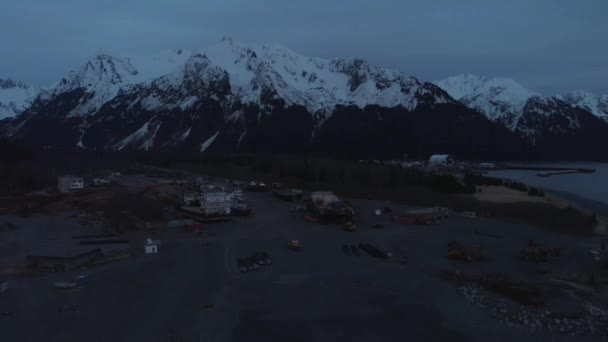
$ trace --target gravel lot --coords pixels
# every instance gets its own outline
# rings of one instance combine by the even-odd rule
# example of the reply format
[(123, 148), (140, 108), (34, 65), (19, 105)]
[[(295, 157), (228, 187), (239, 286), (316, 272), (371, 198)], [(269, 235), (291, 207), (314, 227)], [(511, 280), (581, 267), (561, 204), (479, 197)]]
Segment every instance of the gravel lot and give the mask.
[[(536, 266), (519, 260), (518, 253), (528, 240), (533, 239), (544, 244), (564, 248), (564, 255), (547, 266), (559, 272), (580, 271), (593, 266), (587, 251), (600, 245), (591, 238), (550, 233), (532, 226), (487, 219), (471, 220), (454, 216), (443, 222), (432, 226), (403, 226), (391, 224), (388, 216), (374, 217), (373, 209), (385, 206), (381, 201), (354, 200), (359, 231), (349, 233), (334, 225), (319, 225), (288, 212), (294, 203), (283, 202), (266, 193), (247, 194), (255, 212), (253, 216), (230, 222), (204, 225), (202, 235), (178, 231), (158, 233), (152, 236), (163, 241), (159, 255), (142, 255), (87, 271), (32, 276), (11, 280), (9, 291), (0, 294), (0, 329), (3, 341), (342, 341), (401, 341), (405, 340), (500, 341), (580, 340), (580, 337), (541, 328), (532, 329), (514, 319), (506, 322), (479, 305), (490, 300), (481, 298), (483, 291), (473, 287), (459, 287), (437, 276), (441, 269), (457, 269), (470, 272), (498, 272), (525, 279), (537, 279)], [(446, 245), (452, 238), (468, 245), (483, 244), (487, 260), (479, 263), (461, 263), (448, 260)], [(256, 251), (268, 251), (274, 263), (257, 271), (240, 273), (235, 259), (247, 256)], [(343, 243), (357, 244), (363, 242), (370, 243), (393, 255), (386, 260), (372, 258), (364, 253), (360, 256), (345, 256), (341, 247)], [(68, 236), (76, 229), (68, 217), (53, 217), (48, 229), (62, 249)], [(90, 282), (80, 290), (60, 292), (51, 284), (80, 274), (87, 274)], [(31, 219), (21, 219), (17, 232), (0, 232), (0, 242), (5, 245), (16, 240), (10, 234), (28, 234)], [(302, 251), (289, 251), (286, 244), (292, 238), (302, 242)], [(18, 251), (0, 253), (0, 262), (13, 261)], [(384, 229), (370, 229), (373, 223), (385, 223)], [(503, 237), (497, 238), (476, 234), (475, 230)], [(143, 240), (149, 235), (133, 234), (130, 238)], [(594, 298), (593, 308), (606, 306)], [(597, 298), (608, 298), (603, 289)], [(56, 220), (64, 220), (66, 229)], [(58, 234), (68, 228), (69, 234)]]

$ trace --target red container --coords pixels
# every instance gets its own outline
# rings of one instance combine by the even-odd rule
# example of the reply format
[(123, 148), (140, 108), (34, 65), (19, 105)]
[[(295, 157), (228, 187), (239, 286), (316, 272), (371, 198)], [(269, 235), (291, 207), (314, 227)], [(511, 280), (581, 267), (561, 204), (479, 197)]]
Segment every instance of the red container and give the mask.
[(314, 217), (307, 215), (302, 216), (305, 217), (303, 218), (311, 222), (316, 222), (316, 219)]
[(402, 216), (393, 216), (392, 221), (393, 223), (400, 224), (416, 224), (417, 222), (415, 218), (406, 217)]

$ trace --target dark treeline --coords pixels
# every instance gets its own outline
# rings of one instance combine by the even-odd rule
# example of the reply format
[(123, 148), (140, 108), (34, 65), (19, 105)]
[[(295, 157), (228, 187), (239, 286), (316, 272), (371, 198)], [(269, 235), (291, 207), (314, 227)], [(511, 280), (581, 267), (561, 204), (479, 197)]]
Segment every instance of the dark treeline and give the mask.
[(415, 169), (405, 169), (395, 166), (325, 158), (313, 158), (285, 155), (235, 154), (213, 154), (207, 155), (152, 152), (118, 152), (47, 149), (28, 151), (10, 144), (7, 150), (14, 151), (2, 155), (0, 171), (0, 195), (15, 195), (49, 186), (55, 186), (57, 175), (69, 173), (88, 175), (102, 174), (108, 170), (143, 172), (142, 166), (149, 165), (167, 169), (167, 175), (185, 172), (244, 180), (261, 180), (267, 182), (281, 182), (290, 186), (310, 191), (319, 190), (329, 190), (346, 197), (393, 201), (415, 206), (444, 206), (457, 211), (475, 211), (482, 215), (525, 221), (563, 231), (590, 232), (596, 221), (595, 215), (584, 213), (573, 208), (562, 209), (543, 204), (522, 203), (514, 204), (502, 204), (481, 202), (471, 195), (482, 185), (502, 185), (522, 191), (527, 191), (529, 195), (542, 196), (542, 192), (531, 189), (520, 183), (507, 183), (491, 178), (468, 175), (461, 179), (448, 175), (431, 175)]
[(57, 184), (57, 176), (65, 174), (93, 174), (98, 173), (102, 174), (105, 170), (122, 169), (135, 166), (138, 156), (130, 153), (95, 151), (85, 151), (73, 149), (49, 149), (28, 147), (4, 140), (0, 140), (0, 195), (14, 195), (36, 190)]

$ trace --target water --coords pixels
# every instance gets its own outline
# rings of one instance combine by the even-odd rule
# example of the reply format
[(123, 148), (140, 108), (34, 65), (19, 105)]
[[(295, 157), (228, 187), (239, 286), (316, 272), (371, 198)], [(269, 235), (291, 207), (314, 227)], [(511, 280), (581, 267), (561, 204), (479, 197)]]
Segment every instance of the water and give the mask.
[(547, 177), (536, 177), (537, 171), (509, 170), (492, 171), (487, 174), (490, 176), (511, 179), (520, 181), (531, 186), (538, 187), (566, 198), (581, 204), (590, 209), (608, 216), (608, 163), (590, 163), (583, 162), (579, 163), (543, 163), (521, 164), (521, 166), (542, 167), (581, 168), (588, 168), (595, 169), (596, 173), (586, 174), (581, 173), (575, 174), (570, 174)]

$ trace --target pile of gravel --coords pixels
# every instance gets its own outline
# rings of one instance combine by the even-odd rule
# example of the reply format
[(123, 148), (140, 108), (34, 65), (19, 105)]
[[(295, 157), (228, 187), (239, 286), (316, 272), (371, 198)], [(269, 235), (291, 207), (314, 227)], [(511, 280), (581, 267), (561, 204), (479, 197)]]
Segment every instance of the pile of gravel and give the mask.
[(485, 290), (481, 287), (473, 284), (467, 284), (457, 288), (458, 292), (464, 297), (467, 302), (487, 312), (493, 317), (506, 324), (513, 327), (522, 327), (532, 332), (541, 331), (546, 331), (563, 335), (593, 337), (604, 337), (608, 335), (608, 310), (588, 302), (582, 303), (582, 310), (577, 317), (567, 318), (556, 318), (555, 315), (544, 307), (530, 307), (516, 304)]

